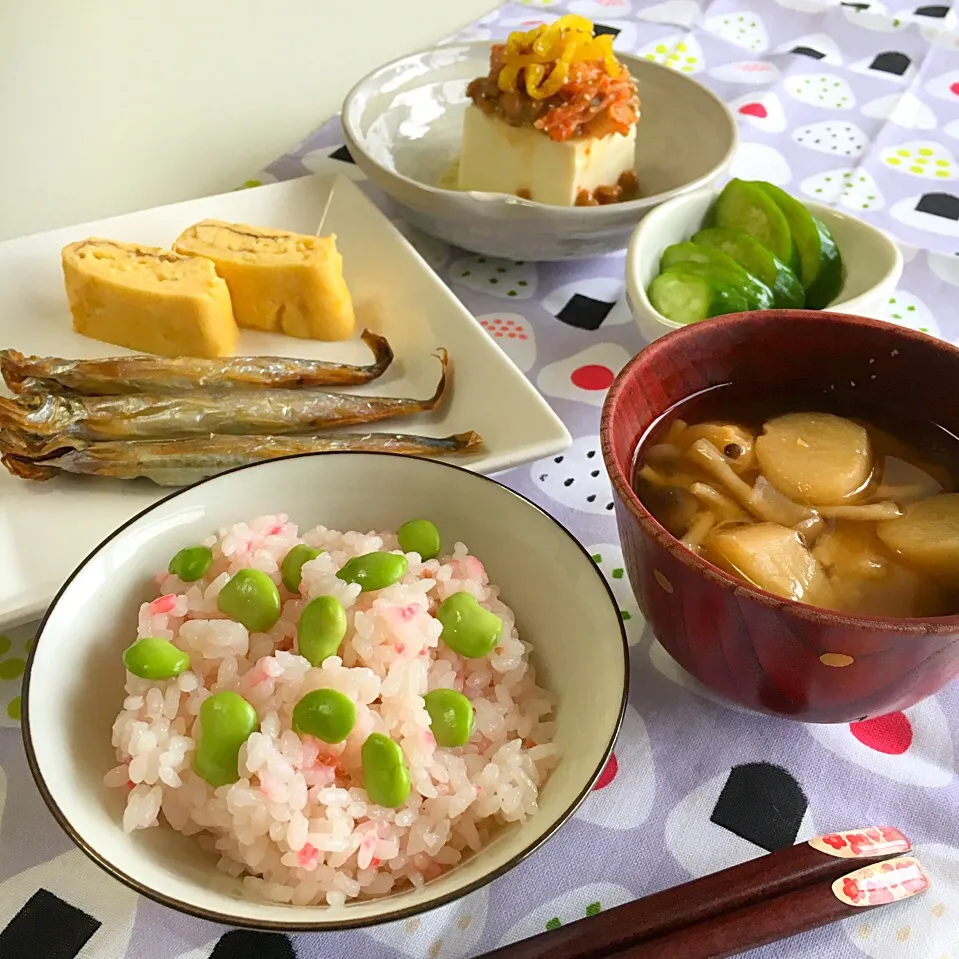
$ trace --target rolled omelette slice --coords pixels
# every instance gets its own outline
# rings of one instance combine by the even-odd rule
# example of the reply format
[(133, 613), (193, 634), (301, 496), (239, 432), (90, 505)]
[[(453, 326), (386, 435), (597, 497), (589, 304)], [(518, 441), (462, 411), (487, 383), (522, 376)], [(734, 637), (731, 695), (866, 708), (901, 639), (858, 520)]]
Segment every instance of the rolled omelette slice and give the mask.
[(354, 335), (355, 323), (352, 301), (343, 276), (342, 257), (336, 248), (334, 236), (319, 237), (214, 220), (205, 220), (184, 231), (174, 244), (175, 251), (184, 254), (209, 258), (229, 287), (238, 326), (318, 340), (342, 340)]
[(233, 354), (238, 335), (228, 288), (210, 260), (180, 255), (170, 250), (90, 237), (62, 248), (62, 258), (65, 286), (76, 333), (132, 350), (166, 356), (223, 357)]

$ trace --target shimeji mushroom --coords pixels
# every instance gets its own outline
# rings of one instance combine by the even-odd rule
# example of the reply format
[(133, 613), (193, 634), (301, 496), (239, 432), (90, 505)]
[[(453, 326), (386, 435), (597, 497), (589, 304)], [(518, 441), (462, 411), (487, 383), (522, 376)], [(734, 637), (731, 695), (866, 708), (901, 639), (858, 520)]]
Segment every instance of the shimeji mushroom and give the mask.
[(855, 504), (844, 506), (820, 507), (819, 511), (824, 518), (836, 520), (846, 520), (864, 522), (885, 522), (902, 516), (903, 512), (896, 503), (889, 501), (884, 501), (868, 504)]
[(755, 466), (754, 444), (755, 438), (753, 433), (736, 424), (715, 422), (708, 422), (686, 428), (682, 441), (689, 446), (700, 439), (708, 441), (720, 452), (733, 471), (739, 475), (752, 470)]
[(748, 521), (748, 515), (736, 502), (709, 484), (701, 482), (696, 482), (689, 487), (689, 491), (714, 514), (718, 517), (719, 521)]
[(707, 439), (699, 439), (694, 442), (689, 450), (688, 456), (732, 495), (744, 507), (757, 518), (785, 526), (794, 526), (812, 518), (815, 514), (813, 510), (793, 502), (783, 495), (761, 475), (752, 487), (735, 473), (720, 451)]

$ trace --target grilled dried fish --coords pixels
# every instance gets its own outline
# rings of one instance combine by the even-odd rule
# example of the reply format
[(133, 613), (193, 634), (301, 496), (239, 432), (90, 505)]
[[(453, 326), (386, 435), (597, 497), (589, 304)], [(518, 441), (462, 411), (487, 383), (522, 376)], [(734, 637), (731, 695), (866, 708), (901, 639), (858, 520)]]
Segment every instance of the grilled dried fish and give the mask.
[(86, 395), (122, 395), (134, 393), (164, 393), (203, 388), (225, 389), (270, 387), (290, 389), (332, 385), (343, 386), (364, 384), (380, 377), (392, 363), (393, 353), (387, 339), (366, 329), (361, 336), (374, 354), (374, 363), (364, 366), (271, 356), (255, 356), (209, 359), (186, 357), (171, 358), (149, 355), (136, 355), (87, 360), (74, 360), (51, 357), (26, 356), (14, 350), (0, 350), (0, 373), (11, 392), (18, 393), (30, 389), (52, 392), (70, 391)]
[(442, 375), (434, 393), (428, 400), (370, 396), (312, 390), (248, 390), (216, 391), (199, 389), (177, 395), (134, 394), (123, 396), (89, 397), (60, 394), (22, 393), (14, 399), (0, 397), (0, 434), (4, 447), (30, 455), (42, 455), (47, 450), (82, 442), (147, 439), (158, 440), (210, 434), (249, 435), (278, 435), (312, 433), (320, 430), (375, 422), (434, 409), (442, 402), (447, 386), (447, 353), (441, 350)]
[(68, 450), (50, 458), (37, 460), (6, 453), (0, 459), (9, 472), (21, 478), (43, 481), (67, 473), (126, 479), (146, 478), (161, 486), (183, 486), (236, 467), (260, 461), (306, 453), (349, 451), (384, 452), (426, 457), (474, 453), (482, 447), (482, 439), (477, 433), (471, 431), (442, 438), (380, 433), (356, 434), (345, 433), (314, 437), (287, 437), (269, 436), (253, 437), (211, 436), (153, 442), (137, 441), (96, 443), (86, 448)]

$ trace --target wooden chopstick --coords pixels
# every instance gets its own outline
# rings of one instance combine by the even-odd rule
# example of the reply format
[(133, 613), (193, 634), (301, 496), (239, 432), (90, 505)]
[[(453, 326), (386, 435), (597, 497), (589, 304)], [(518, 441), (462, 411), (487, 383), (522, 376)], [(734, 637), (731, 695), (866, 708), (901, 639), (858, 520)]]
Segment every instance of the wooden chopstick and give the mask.
[(739, 909), (713, 916), (707, 920), (650, 940), (613, 954), (613, 959), (721, 959), (805, 932), (893, 902), (912, 897), (926, 891), (930, 884), (919, 862), (910, 856), (870, 864), (834, 881), (822, 880), (810, 886)]
[(723, 915), (783, 897), (816, 884), (828, 885), (858, 867), (881, 862), (910, 852), (912, 843), (898, 830), (891, 827), (872, 827), (826, 835), (746, 862), (723, 871), (677, 886), (487, 953), (480, 959), (540, 959), (547, 954), (552, 959), (600, 959), (619, 954), (649, 940), (671, 935)]

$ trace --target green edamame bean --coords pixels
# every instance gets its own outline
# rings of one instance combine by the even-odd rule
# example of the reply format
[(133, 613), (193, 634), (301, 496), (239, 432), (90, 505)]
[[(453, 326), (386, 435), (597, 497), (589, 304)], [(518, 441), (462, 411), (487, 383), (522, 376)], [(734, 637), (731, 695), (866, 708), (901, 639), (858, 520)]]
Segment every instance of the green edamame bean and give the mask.
[(359, 584), (364, 592), (382, 589), (398, 581), (407, 572), (408, 564), (406, 557), (400, 554), (383, 552), (373, 552), (350, 559), (336, 574), (338, 578), (346, 582)]
[(313, 666), (320, 666), (325, 659), (336, 654), (345, 636), (347, 629), (347, 618), (345, 609), (340, 601), (334, 597), (326, 595), (314, 598), (302, 610), (297, 630), (297, 646), (299, 654), (306, 658)]
[(496, 646), (502, 633), (503, 623), (496, 615), (480, 606), (474, 596), (467, 592), (458, 592), (450, 596), (441, 603), (436, 613), (436, 617), (443, 626), (441, 639), (455, 652), (468, 658), (478, 658), (488, 655)]
[(410, 778), (401, 747), (387, 736), (374, 732), (366, 739), (361, 750), (361, 757), (364, 779), (364, 786), (371, 802), (390, 808), (400, 807), (410, 793)]
[(252, 705), (235, 692), (223, 690), (208, 697), (201, 705), (199, 714), (200, 732), (193, 760), (193, 770), (214, 788), (235, 782), (239, 779), (238, 764), (238, 754), (241, 747), (253, 732), (259, 729), (257, 713)]
[(251, 632), (265, 632), (274, 626), (280, 617), (281, 603), (279, 592), (275, 584), (267, 574), (259, 570), (248, 568), (238, 571), (218, 594), (218, 607), (220, 611), (243, 625)]
[(190, 655), (165, 639), (153, 637), (145, 637), (138, 640), (124, 651), (122, 658), (124, 665), (129, 672), (139, 677), (151, 680), (160, 680), (176, 677), (190, 667)]
[(300, 589), (303, 565), (319, 556), (324, 550), (311, 548), (305, 544), (297, 544), (287, 554), (281, 564), (281, 575), (284, 586), (292, 593), (298, 593)]
[(427, 693), (424, 698), (425, 706), (430, 716), (430, 727), (437, 744), (442, 747), (456, 747), (464, 745), (469, 739), (473, 728), (474, 712), (471, 702), (462, 694), (452, 689), (442, 688)]
[(311, 735), (327, 743), (335, 744), (345, 740), (355, 725), (357, 714), (356, 706), (352, 699), (341, 692), (331, 689), (320, 689), (308, 693), (299, 700), (293, 710), (292, 723), (294, 731)]
[(400, 526), (398, 530), (398, 539), (400, 547), (405, 553), (416, 552), (424, 560), (434, 559), (441, 551), (441, 541), (439, 532), (436, 526), (429, 520), (411, 520)]
[(200, 545), (182, 549), (176, 553), (169, 563), (168, 570), (171, 574), (178, 576), (183, 582), (193, 582), (204, 576), (211, 566), (213, 559), (213, 550), (209, 547)]

